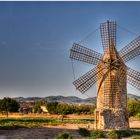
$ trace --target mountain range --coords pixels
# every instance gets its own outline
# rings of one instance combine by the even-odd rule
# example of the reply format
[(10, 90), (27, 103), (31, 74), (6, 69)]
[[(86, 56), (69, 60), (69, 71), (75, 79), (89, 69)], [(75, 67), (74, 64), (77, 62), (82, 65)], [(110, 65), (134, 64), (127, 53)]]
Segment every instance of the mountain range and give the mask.
[[(16, 97), (12, 99), (14, 99), (18, 102), (32, 102), (41, 101), (54, 102), (58, 102), (72, 104), (96, 104), (96, 97), (89, 98), (83, 99), (80, 98), (75, 96), (66, 96), (68, 97), (62, 96), (50, 96), (46, 97), (26, 97), (28, 98), (22, 97)], [(130, 98), (131, 98), (135, 99), (140, 100), (140, 96), (135, 95), (131, 94), (126, 95)]]

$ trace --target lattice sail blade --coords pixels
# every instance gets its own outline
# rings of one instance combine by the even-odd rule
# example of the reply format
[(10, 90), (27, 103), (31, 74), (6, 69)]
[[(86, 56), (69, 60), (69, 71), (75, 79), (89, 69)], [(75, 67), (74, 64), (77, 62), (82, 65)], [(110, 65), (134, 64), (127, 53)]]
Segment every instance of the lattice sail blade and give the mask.
[(108, 21), (104, 23), (99, 24), (101, 25), (100, 26), (101, 39), (104, 52), (107, 52), (105, 51), (109, 50), (109, 44), (110, 42), (113, 43), (113, 44), (116, 48), (116, 22), (114, 21)]
[(97, 67), (94, 68), (79, 78), (72, 83), (75, 85), (76, 89), (80, 91), (81, 93), (85, 93), (92, 85), (94, 85), (97, 80), (97, 72), (98, 74), (98, 79), (101, 78), (102, 74), (101, 70), (99, 71), (97, 71)]
[(140, 73), (135, 70), (134, 70), (129, 67), (128, 66), (127, 73), (127, 79), (128, 83), (139, 90), (140, 90)]
[(101, 54), (97, 52), (82, 46), (78, 44), (74, 43), (73, 46), (70, 51), (70, 58), (80, 61), (87, 62), (85, 63), (93, 64), (95, 65), (99, 63), (99, 62), (102, 58), (102, 54)]
[(122, 49), (120, 50), (119, 54), (124, 62), (126, 62), (130, 60), (140, 54), (140, 36), (139, 36), (136, 38), (128, 44)]

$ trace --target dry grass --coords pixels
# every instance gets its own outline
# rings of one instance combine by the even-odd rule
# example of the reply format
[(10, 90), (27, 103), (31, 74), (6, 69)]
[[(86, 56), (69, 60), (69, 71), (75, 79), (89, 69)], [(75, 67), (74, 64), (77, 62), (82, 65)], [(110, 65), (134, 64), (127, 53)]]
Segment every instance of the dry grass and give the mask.
[[(10, 114), (8, 119), (3, 115), (0, 115), (1, 118), (0, 121), (4, 120), (8, 120), (9, 118), (9, 122), (8, 121), (4, 121), (8, 124), (10, 122), (13, 126), (12, 121), (15, 125), (16, 119), (21, 121), (17, 122), (20, 124), (22, 123), (26, 123), (27, 126), (31, 126), (31, 128), (29, 127), (19, 128), (10, 130), (2, 129), (1, 127), (0, 134), (0, 138), (6, 139), (10, 138), (15, 139), (21, 138), (26, 139), (26, 138), (31, 139), (43, 139), (41, 138), (47, 139), (51, 139), (56, 137), (56, 135), (62, 132), (69, 132), (75, 138), (81, 139), (83, 137), (79, 135), (78, 130), (80, 128), (87, 128), (87, 123), (90, 131), (91, 130), (92, 130), (94, 125), (93, 121), (94, 117), (93, 115), (67, 115), (67, 117), (63, 124), (61, 121), (58, 122), (60, 123), (56, 123), (58, 120), (61, 120), (61, 116), (59, 115), (38, 114), (23, 114), (25, 115), (19, 114), (17, 114), (13, 113), (15, 114)], [(130, 127), (134, 129), (139, 131), (139, 133), (134, 134), (139, 136), (140, 132), (140, 121), (135, 119), (136, 118), (130, 118)], [(52, 124), (47, 122), (50, 121), (50, 117), (54, 121)], [(38, 122), (33, 122), (36, 120)], [(57, 125), (52, 125), (53, 123)], [(3, 125), (2, 122), (1, 125)], [(31, 124), (33, 123), (34, 125)], [(11, 122), (10, 121), (11, 118)], [(14, 121), (15, 119), (15, 123)], [(44, 123), (43, 121), (44, 119)]]

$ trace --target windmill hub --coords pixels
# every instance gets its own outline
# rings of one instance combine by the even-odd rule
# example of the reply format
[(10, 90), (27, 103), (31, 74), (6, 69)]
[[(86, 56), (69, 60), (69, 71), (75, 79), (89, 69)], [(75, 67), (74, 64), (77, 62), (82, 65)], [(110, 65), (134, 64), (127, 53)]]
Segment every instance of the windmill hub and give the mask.
[(114, 129), (129, 129), (129, 123), (127, 107), (127, 83), (131, 85), (140, 90), (140, 73), (125, 65), (125, 63), (140, 54), (140, 36), (137, 37), (118, 52), (116, 46), (116, 22), (112, 21), (108, 21), (100, 24), (101, 39), (104, 52), (104, 55), (101, 54), (90, 49), (84, 47), (78, 44), (74, 43), (70, 53), (70, 58), (92, 64), (96, 65), (95, 67), (85, 74), (78, 79), (73, 82), (77, 90), (84, 94), (91, 86), (97, 83), (97, 107), (95, 111), (95, 129), (103, 129), (107, 130)]

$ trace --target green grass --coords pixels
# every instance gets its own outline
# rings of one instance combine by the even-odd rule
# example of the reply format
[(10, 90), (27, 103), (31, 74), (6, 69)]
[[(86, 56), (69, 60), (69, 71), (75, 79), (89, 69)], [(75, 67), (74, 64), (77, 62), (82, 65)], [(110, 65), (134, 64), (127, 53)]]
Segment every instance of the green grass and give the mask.
[(84, 124), (91, 123), (95, 120), (89, 119), (90, 120), (86, 119), (64, 119), (62, 123), (62, 119), (60, 118), (31, 118), (25, 117), (27, 118), (0, 118), (0, 129), (15, 129), (21, 127), (28, 127), (26, 128), (38, 127), (48, 125), (54, 126), (59, 125), (63, 124), (61, 123), (68, 124)]

